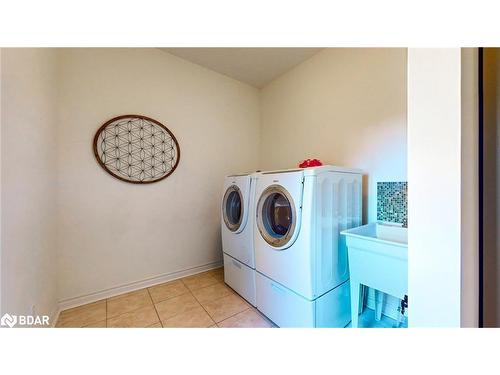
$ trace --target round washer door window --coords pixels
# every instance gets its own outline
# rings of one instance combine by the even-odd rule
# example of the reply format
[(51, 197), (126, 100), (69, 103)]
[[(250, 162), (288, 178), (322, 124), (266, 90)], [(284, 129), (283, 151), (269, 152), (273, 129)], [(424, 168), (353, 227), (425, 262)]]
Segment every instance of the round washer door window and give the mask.
[(295, 207), (292, 199), (290, 195), (282, 186), (276, 185), (272, 185), (263, 192), (258, 202), (257, 221), (258, 228), (262, 236), (267, 243), (275, 247), (281, 247), (287, 244), (290, 240), (294, 232), (296, 221), (296, 216)]
[(232, 185), (232, 186), (228, 188), (224, 196), (223, 201), (223, 218), (225, 223), (229, 230), (234, 231), (238, 230), (241, 225), (242, 220), (243, 216), (243, 200), (242, 195), (240, 189), (236, 185)]

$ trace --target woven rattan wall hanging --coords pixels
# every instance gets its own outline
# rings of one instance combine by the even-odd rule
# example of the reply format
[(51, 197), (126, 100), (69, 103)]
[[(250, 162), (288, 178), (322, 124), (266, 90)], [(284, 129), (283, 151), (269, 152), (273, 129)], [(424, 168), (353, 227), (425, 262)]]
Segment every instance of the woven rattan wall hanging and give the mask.
[(112, 119), (103, 124), (95, 134), (93, 146), (95, 156), (100, 165), (111, 175), (123, 181), (134, 183), (151, 183), (159, 181), (167, 177), (174, 172), (179, 162), (180, 156), (180, 150), (176, 139), (172, 132), (159, 122), (151, 118), (139, 115), (123, 115)]

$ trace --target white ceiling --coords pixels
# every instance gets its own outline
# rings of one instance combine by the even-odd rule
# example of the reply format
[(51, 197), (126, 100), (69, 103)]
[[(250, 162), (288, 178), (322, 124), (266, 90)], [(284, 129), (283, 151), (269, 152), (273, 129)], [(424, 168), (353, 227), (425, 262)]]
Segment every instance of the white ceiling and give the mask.
[(233, 78), (249, 84), (260, 89), (277, 77), (319, 52), (323, 48), (160, 48), (164, 51)]

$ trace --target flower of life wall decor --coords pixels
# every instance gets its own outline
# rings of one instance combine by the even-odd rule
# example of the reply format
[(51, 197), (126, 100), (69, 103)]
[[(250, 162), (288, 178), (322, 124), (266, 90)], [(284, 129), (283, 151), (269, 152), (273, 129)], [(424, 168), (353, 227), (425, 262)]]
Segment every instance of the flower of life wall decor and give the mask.
[(132, 183), (151, 183), (159, 181), (167, 177), (174, 172), (179, 162), (180, 156), (180, 149), (176, 139), (172, 132), (159, 122), (151, 118), (139, 115), (123, 115), (109, 120), (100, 127), (94, 136), (93, 147), (95, 156), (98, 162), (108, 173), (121, 180)]

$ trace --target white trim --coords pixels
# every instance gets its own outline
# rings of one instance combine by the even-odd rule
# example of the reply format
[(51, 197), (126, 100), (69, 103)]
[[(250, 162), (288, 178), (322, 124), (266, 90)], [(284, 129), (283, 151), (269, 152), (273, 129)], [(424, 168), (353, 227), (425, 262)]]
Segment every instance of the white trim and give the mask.
[[(410, 203), (408, 207), (408, 217), (410, 228), (408, 236), (408, 292), (410, 303), (408, 324), (410, 328), (423, 327), (461, 327), (461, 294), (462, 232), (473, 229), (462, 225), (462, 145), (461, 48), (409, 48), (407, 54), (407, 98), (408, 184), (411, 190)], [(473, 195), (467, 199), (477, 199)]]
[[(186, 269), (172, 272), (138, 281), (129, 283), (80, 296), (64, 299), (58, 302), (59, 311), (60, 311), (94, 302), (126, 293), (145, 288), (195, 274), (221, 267), (223, 265), (222, 261), (207, 263), (207, 264)], [(58, 317), (59, 313), (56, 314)]]

